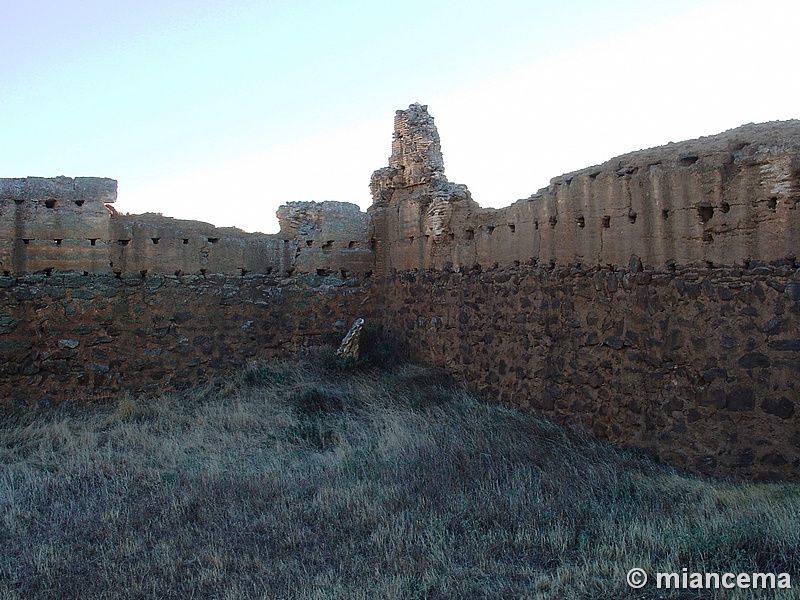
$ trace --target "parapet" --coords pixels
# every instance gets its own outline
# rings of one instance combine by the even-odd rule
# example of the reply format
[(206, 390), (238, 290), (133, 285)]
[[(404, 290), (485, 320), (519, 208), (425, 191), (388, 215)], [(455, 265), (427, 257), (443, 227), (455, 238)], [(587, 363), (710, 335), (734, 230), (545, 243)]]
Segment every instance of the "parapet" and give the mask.
[(116, 201), (118, 183), (113, 179), (80, 177), (72, 178), (62, 176), (54, 178), (29, 177), (25, 178), (0, 179), (0, 212), (4, 216), (0, 222), (0, 269), (7, 274), (58, 270), (107, 271), (108, 260), (101, 241), (108, 240), (112, 209), (108, 205)]
[(117, 196), (117, 181), (108, 178), (82, 177), (73, 178), (61, 176), (53, 178), (32, 177), (22, 178), (0, 178), (0, 205), (4, 206), (11, 201), (18, 205), (28, 202), (39, 204), (49, 209), (58, 209), (63, 210), (71, 207), (70, 202), (78, 209), (86, 204), (106, 204), (115, 203)]
[(337, 274), (346, 277), (351, 273), (372, 273), (375, 264), (372, 221), (368, 214), (361, 212), (357, 205), (345, 202), (326, 201), (321, 203), (315, 202), (291, 202), (280, 207), (277, 213), (282, 236), (294, 240), (296, 244), (295, 267), (298, 271), (307, 273), (315, 271), (322, 275)]
[(374, 172), (370, 184), (374, 203), (365, 215), (353, 204), (342, 202), (291, 202), (278, 209), (281, 233), (269, 236), (155, 215), (120, 215), (109, 206), (116, 200), (116, 181), (102, 178), (40, 178), (0, 179), (0, 271), (11, 274), (70, 270), (103, 273), (291, 273), (347, 274), (500, 264), (529, 263), (598, 266), (624, 266), (634, 254), (644, 265), (659, 268), (670, 265), (731, 266), (763, 261), (796, 260), (800, 249), (800, 120), (744, 126), (721, 134), (627, 154), (598, 165), (551, 179), (549, 186), (502, 209), (484, 209), (474, 202), (467, 187), (447, 181), (438, 131), (425, 105), (413, 104), (395, 114), (389, 165)]
[(397, 113), (389, 166), (374, 172), (371, 183), (373, 205), (370, 210), (378, 233), (378, 263), (380, 272), (481, 265), (524, 263), (582, 264), (588, 266), (626, 266), (633, 255), (657, 269), (667, 265), (730, 266), (762, 261), (795, 260), (800, 252), (800, 120), (746, 125), (717, 135), (626, 154), (599, 165), (554, 178), (548, 187), (503, 209), (483, 209), (473, 202), (467, 188), (447, 182), (438, 135), (425, 106), (415, 105)]
[(342, 202), (313, 202), (289, 203), (278, 211), (282, 231), (276, 235), (250, 233), (234, 228), (220, 228), (208, 223), (176, 219), (153, 213), (136, 215), (120, 214), (109, 205), (116, 200), (117, 182), (111, 179), (58, 177), (52, 178), (31, 177), (0, 180), (0, 271), (7, 275), (68, 272), (123, 275), (128, 274), (206, 275), (211, 274), (245, 275), (249, 273), (272, 274), (283, 276), (305, 273), (344, 276), (371, 273), (374, 268), (371, 219), (355, 205)]

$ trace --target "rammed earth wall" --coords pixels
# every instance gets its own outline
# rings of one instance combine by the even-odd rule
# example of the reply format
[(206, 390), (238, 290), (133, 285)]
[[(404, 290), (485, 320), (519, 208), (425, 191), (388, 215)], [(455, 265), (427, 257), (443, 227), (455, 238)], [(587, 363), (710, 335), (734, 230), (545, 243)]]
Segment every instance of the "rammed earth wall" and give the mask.
[(517, 407), (528, 408), (621, 445), (643, 448), (677, 465), (701, 472), (761, 479), (800, 478), (800, 284), (800, 121), (749, 125), (719, 135), (636, 152), (552, 180), (548, 187), (503, 209), (483, 209), (473, 201), (466, 187), (450, 183), (445, 176), (437, 130), (425, 106), (413, 105), (395, 116), (395, 138), (388, 166), (372, 174), (377, 271), (384, 276), (384, 324), (409, 343), (418, 359), (446, 368), (488, 396)]
[(800, 480), (800, 121), (749, 125), (711, 137), (636, 152), (552, 180), (546, 188), (503, 209), (481, 209), (465, 186), (447, 181), (438, 133), (425, 105), (397, 112), (390, 164), (371, 176), (373, 203), (366, 215), (347, 202), (293, 202), (279, 209), (280, 234), (263, 235), (155, 215), (120, 215), (110, 207), (117, 194), (114, 180), (63, 177), (0, 180), (0, 393), (5, 405), (47, 403), (129, 390), (135, 394), (181, 389), (245, 364), (248, 359), (286, 356), (327, 339), (340, 338), (356, 317), (383, 324), (422, 361), (441, 366), (501, 403), (538, 412), (621, 445), (641, 448), (689, 470), (736, 477)]
[(370, 298), (372, 286), (368, 279), (309, 276), (286, 278), (263, 275), (229, 276), (85, 276), (69, 273), (0, 278), (0, 393), (4, 406), (40, 404), (113, 396), (127, 390), (135, 394), (183, 389), (245, 365), (249, 359), (287, 357), (301, 352), (303, 348), (341, 337), (351, 325), (350, 314), (375, 318)]

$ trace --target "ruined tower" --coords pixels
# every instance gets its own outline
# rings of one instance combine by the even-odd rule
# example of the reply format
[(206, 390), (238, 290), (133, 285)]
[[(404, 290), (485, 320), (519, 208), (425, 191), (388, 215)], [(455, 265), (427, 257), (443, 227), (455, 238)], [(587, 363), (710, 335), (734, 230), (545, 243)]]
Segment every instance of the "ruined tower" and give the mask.
[(438, 131), (425, 105), (411, 104), (407, 110), (398, 110), (395, 115), (392, 149), (388, 167), (373, 172), (370, 185), (373, 201), (370, 211), (375, 227), (377, 243), (377, 266), (379, 273), (391, 270), (423, 269), (438, 266), (451, 251), (455, 236), (452, 226), (454, 220), (479, 208), (472, 200), (466, 186), (450, 183), (445, 176), (443, 159)]

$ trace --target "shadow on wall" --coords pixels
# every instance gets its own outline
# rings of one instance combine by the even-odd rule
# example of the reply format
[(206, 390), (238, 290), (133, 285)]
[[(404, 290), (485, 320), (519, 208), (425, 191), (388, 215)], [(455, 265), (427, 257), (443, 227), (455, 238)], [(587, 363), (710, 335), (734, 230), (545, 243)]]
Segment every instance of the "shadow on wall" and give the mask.
[(92, 389), (97, 394), (180, 389), (260, 358), (286, 356), (328, 341), (338, 342), (357, 317), (401, 339), (414, 357), (458, 375), (488, 396), (517, 407), (535, 410), (623, 446), (640, 447), (678, 466), (718, 475), (768, 479), (800, 479), (800, 417), (795, 405), (800, 384), (800, 284), (796, 247), (800, 238), (800, 121), (750, 125), (718, 135), (633, 153), (552, 180), (550, 186), (501, 210), (479, 208), (465, 186), (451, 183), (445, 177), (439, 137), (427, 107), (415, 105), (396, 113), (390, 164), (372, 175), (373, 204), (366, 214), (347, 202), (289, 203), (278, 211), (282, 231), (276, 235), (254, 234), (150, 214), (123, 216), (108, 208), (116, 196), (116, 182), (104, 178), (0, 179), (0, 332), (0, 388), (7, 402), (46, 403), (77, 397)]

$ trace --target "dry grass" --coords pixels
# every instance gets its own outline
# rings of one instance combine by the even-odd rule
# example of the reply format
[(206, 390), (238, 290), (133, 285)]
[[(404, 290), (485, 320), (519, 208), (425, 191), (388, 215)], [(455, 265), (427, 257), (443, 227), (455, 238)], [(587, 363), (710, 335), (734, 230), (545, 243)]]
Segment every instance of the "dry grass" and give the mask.
[[(441, 374), (405, 364), (390, 371), (332, 368), (329, 359), (262, 366), (185, 395), (146, 400), (124, 397), (115, 405), (81, 412), (7, 416), (0, 433), (0, 599), (59, 598), (662, 598), (651, 586), (637, 592), (624, 585), (627, 569), (790, 572), (796, 580), (800, 565), (800, 488), (796, 485), (736, 485), (684, 476), (635, 454), (621, 452), (571, 434), (547, 422), (484, 403), (449, 385)], [(750, 597), (724, 591), (719, 598)]]

